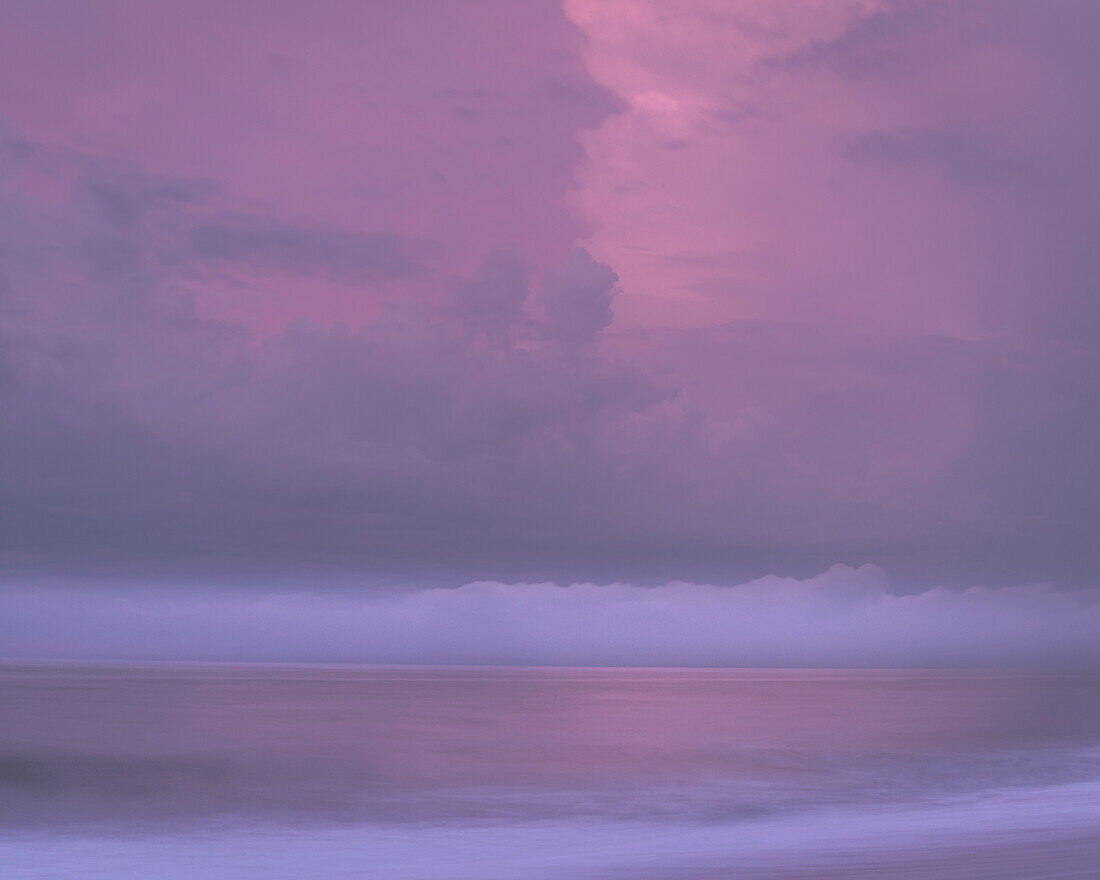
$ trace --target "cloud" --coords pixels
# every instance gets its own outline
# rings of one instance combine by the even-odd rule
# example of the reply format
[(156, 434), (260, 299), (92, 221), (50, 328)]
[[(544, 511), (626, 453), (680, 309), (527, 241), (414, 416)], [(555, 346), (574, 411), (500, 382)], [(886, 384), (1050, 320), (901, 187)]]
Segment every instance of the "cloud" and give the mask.
[[(332, 0), (305, 16), (291, 4), (273, 6), (260, 22), (246, 9), (198, 0), (183, 7), (152, 10), (110, 1), (90, 18), (70, 3), (64, 16), (4, 7), (0, 64), (0, 114), (34, 142), (127, 161), (151, 173), (216, 184), (228, 214), (251, 217), (246, 231), (230, 218), (214, 225), (233, 242), (225, 246), (272, 266), (280, 258), (271, 248), (286, 246), (285, 260), (311, 266), (316, 280), (325, 280), (324, 262), (379, 279), (412, 262), (457, 278), (470, 275), (486, 253), (514, 247), (542, 268), (557, 260), (584, 229), (570, 213), (564, 197), (581, 152), (576, 133), (615, 112), (616, 103), (587, 73), (578, 51), (582, 39), (554, 0), (531, 0), (520, 5), (501, 0), (441, 9), (431, 16), (415, 4), (384, 5)], [(357, 321), (373, 313), (353, 310), (355, 299), (385, 299), (371, 289), (348, 292), (314, 283), (295, 290), (296, 316)], [(204, 303), (211, 313), (271, 326), (272, 294), (244, 302), (246, 289)], [(392, 251), (388, 237), (433, 244), (429, 253)], [(303, 226), (344, 233), (343, 242), (301, 235)], [(201, 245), (220, 250), (213, 233), (202, 232)], [(325, 306), (343, 294), (353, 301), (336, 310)], [(2, 86), (15, 80), (34, 85), (26, 90)], [(364, 236), (361, 250), (347, 236)]]
[(192, 257), (198, 260), (234, 263), (306, 273), (320, 271), (336, 277), (364, 279), (407, 275), (424, 271), (411, 256), (410, 242), (391, 234), (352, 233), (314, 228), (304, 228), (246, 217), (236, 217), (218, 221), (199, 223), (187, 232), (186, 241)]
[[(105, 8), (106, 20), (143, 32), (163, 68), (131, 54), (121, 29), (103, 28), (93, 48), (53, 19), (8, 40), (34, 97), (5, 104), (38, 135), (9, 133), (0, 149), (0, 558), (6, 581), (28, 572), (102, 573), (131, 579), (280, 573), (423, 585), (475, 581), (735, 582), (770, 572), (803, 577), (835, 561), (882, 564), (905, 589), (1043, 580), (1095, 588), (1100, 500), (1095, 222), (1095, 56), (1081, 35), (1086, 6), (969, 5), (976, 18), (934, 4), (686, 2), (676, 12), (634, 1), (567, 4), (587, 43), (554, 5), (454, 7), (430, 22), (401, 7), (335, 3), (300, 23), (274, 13), (256, 26), (228, 11), (180, 15)], [(831, 61), (772, 67), (759, 62), (828, 44)], [(918, 63), (876, 70), (898, 44)], [(119, 89), (94, 91), (106, 57)], [(255, 57), (229, 51), (247, 26)], [(479, 109), (478, 119), (453, 119), (454, 102)], [(413, 35), (409, 52), (374, 52)], [(729, 108), (752, 108), (731, 128)]]
[[(1086, 108), (1100, 71), (1080, 34), (1093, 31), (1098, 9), (1088, 4), (925, 0), (775, 4), (681, 0), (673, 16), (661, 2), (576, 2), (565, 7), (591, 39), (587, 52), (594, 75), (629, 105), (585, 137), (589, 157), (580, 170), (575, 202), (595, 228), (584, 243), (593, 257), (614, 267), (623, 289), (615, 304), (617, 326), (693, 328), (746, 319), (808, 322), (894, 335), (945, 335), (968, 339), (1013, 336), (1091, 344), (1100, 322), (1088, 280), (1098, 272), (1095, 251), (1087, 242), (1098, 182), (1090, 157), (1100, 145), (1100, 126)], [(754, 108), (730, 126), (730, 107)], [(674, 259), (668, 257), (717, 254), (725, 260)]]
[(913, 74), (933, 61), (942, 62), (955, 43), (973, 35), (976, 12), (983, 4), (955, 4), (938, 0), (885, 0), (885, 2), (865, 4), (840, 33), (818, 38), (789, 52), (766, 57), (761, 63), (761, 68), (793, 71), (820, 68), (854, 80), (865, 80)]
[(947, 179), (959, 185), (975, 185), (999, 183), (1008, 180), (1023, 170), (999, 155), (987, 145), (966, 132), (946, 129), (926, 130), (876, 131), (867, 132), (841, 139), (841, 153), (848, 161), (868, 164), (926, 166), (934, 168)]
[[(775, 571), (803, 575), (836, 559), (884, 564), (909, 586), (1051, 579), (1082, 585), (1093, 583), (1096, 478), (1090, 455), (1100, 436), (1094, 409), (1096, 355), (1072, 347), (1003, 340), (885, 337), (804, 322), (743, 321), (717, 328), (626, 335), (610, 332), (617, 273), (578, 248), (540, 272), (515, 252), (497, 252), (467, 279), (439, 279), (431, 301), (392, 303), (362, 327), (298, 320), (264, 337), (199, 313), (188, 291), (207, 268), (209, 253), (193, 247), (193, 230), (232, 223), (206, 185), (56, 154), (30, 145), (7, 160), (0, 219), (5, 245), (0, 261), (0, 454), (0, 558), (9, 578), (26, 571), (102, 572), (136, 578), (226, 572), (367, 572), (375, 582), (450, 583), (467, 580), (729, 580)], [(275, 247), (276, 272), (343, 271), (349, 236), (324, 228), (279, 226), (318, 250)], [(44, 199), (25, 189), (23, 172), (31, 159), (41, 168), (60, 165), (69, 181), (63, 197)], [(261, 255), (237, 241), (219, 253), (220, 270), (262, 291), (265, 282), (248, 275)], [(275, 222), (257, 218), (260, 241)]]
[(538, 289), (536, 301), (541, 310), (541, 320), (548, 336), (568, 343), (590, 343), (612, 322), (611, 303), (614, 286), (618, 278), (610, 268), (596, 263), (583, 248), (574, 248), (560, 267), (553, 267), (543, 276)]
[(0, 655), (13, 658), (152, 659), (538, 665), (1027, 667), (1100, 665), (1095, 633), (1100, 625), (1100, 602), (1095, 593), (1062, 592), (1039, 586), (953, 591), (938, 588), (907, 596), (892, 593), (880, 568), (837, 566), (806, 580), (770, 576), (734, 587), (674, 582), (658, 586), (472, 583), (461, 587), (369, 596), (348, 592), (282, 592), (155, 589), (144, 591), (103, 586), (43, 586), (7, 590), (0, 600)]
[(515, 254), (499, 252), (486, 258), (476, 277), (460, 285), (451, 312), (471, 334), (484, 336), (495, 341), (507, 342), (507, 336), (519, 319), (523, 306), (529, 295), (529, 280), (527, 270)]
[[(358, 239), (343, 233), (234, 216), (227, 222), (203, 186), (65, 156), (72, 179), (64, 198), (44, 200), (24, 190), (19, 156), (4, 167), (5, 309), (0, 325), (0, 395), (7, 417), (0, 429), (0, 444), (11, 467), (0, 474), (0, 504), (6, 523), (2, 552), (7, 565), (100, 564), (128, 568), (139, 559), (169, 568), (192, 561), (344, 559), (338, 566), (406, 564), (417, 557), (433, 566), (457, 554), (475, 557), (501, 542), (501, 530), (535, 534), (547, 519), (560, 522), (571, 492), (598, 465), (587, 453), (604, 426), (651, 406), (664, 396), (638, 368), (602, 353), (597, 339), (608, 321), (613, 273), (578, 249), (557, 269), (533, 278), (517, 256), (492, 257), (474, 279), (455, 285), (445, 308), (395, 303), (362, 329), (297, 320), (281, 332), (255, 341), (244, 328), (200, 316), (186, 288), (215, 255), (227, 272), (246, 272), (262, 259), (285, 271), (372, 269), (347, 263)], [(229, 229), (237, 232), (219, 238), (216, 253), (195, 244), (194, 230)], [(523, 500), (529, 491), (541, 498), (536, 506)]]

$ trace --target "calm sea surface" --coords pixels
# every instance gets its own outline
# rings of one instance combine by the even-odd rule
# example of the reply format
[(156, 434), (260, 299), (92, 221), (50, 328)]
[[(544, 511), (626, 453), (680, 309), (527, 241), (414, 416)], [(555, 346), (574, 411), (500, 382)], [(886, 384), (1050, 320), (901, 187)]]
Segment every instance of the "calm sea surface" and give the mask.
[(135, 878), (463, 880), (770, 878), (1021, 880), (1100, 877), (1100, 675), (976, 672), (783, 670), (481, 669), (217, 665), (96, 667), (8, 665), (0, 669), (0, 878)]

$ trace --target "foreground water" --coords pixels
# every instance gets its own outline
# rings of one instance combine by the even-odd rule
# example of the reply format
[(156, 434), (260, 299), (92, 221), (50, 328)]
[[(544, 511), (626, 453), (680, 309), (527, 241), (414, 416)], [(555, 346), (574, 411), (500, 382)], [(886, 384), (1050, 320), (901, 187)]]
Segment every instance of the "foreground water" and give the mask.
[(521, 878), (790, 878), (997, 878), (1013, 880), (1100, 877), (1100, 675), (965, 672), (789, 670), (466, 669), (216, 665), (99, 667), (9, 666), (0, 669), (0, 878), (128, 878), (486, 880)]

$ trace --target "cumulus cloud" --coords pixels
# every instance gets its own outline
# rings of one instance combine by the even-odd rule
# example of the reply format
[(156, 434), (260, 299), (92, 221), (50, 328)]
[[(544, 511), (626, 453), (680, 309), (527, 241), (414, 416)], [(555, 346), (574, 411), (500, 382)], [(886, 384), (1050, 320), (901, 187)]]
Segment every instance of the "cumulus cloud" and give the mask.
[(599, 264), (582, 248), (574, 248), (560, 267), (552, 267), (542, 278), (537, 294), (537, 303), (541, 310), (541, 318), (549, 337), (571, 343), (585, 343), (593, 341), (612, 321), (611, 302), (614, 284), (619, 279), (610, 268)]
[(533, 276), (514, 255), (492, 258), (439, 309), (407, 302), (389, 305), (376, 320), (359, 328), (300, 320), (258, 341), (240, 327), (199, 315), (185, 284), (211, 260), (247, 266), (274, 253), (290, 270), (341, 272), (357, 238), (323, 229), (281, 227), (236, 216), (217, 253), (195, 243), (195, 230), (221, 229), (221, 214), (198, 184), (149, 176), (132, 168), (54, 156), (74, 176), (65, 198), (43, 201), (21, 186), (26, 156), (45, 149), (28, 144), (4, 165), (4, 311), (0, 318), (0, 392), (7, 417), (0, 429), (0, 445), (12, 466), (0, 474), (0, 500), (6, 515), (3, 550), (8, 565), (98, 564), (126, 568), (138, 557), (171, 568), (182, 560), (346, 558), (339, 566), (388, 565), (420, 557), (432, 566), (448, 558), (475, 558), (501, 542), (503, 532), (536, 534), (545, 520), (560, 520), (574, 490), (603, 465), (589, 453), (604, 428), (663, 399), (643, 371), (600, 350), (614, 274), (578, 250), (545, 276)]
[(733, 587), (675, 582), (657, 586), (484, 582), (398, 594), (365, 596), (346, 592), (302, 592), (151, 590), (51, 586), (9, 590), (0, 600), (0, 655), (14, 658), (137, 659), (364, 662), (368, 663), (671, 666), (847, 666), (988, 667), (1082, 666), (1099, 664), (1100, 599), (1094, 593), (1062, 592), (1039, 586), (954, 591), (938, 588), (907, 596), (891, 592), (881, 568), (837, 566), (805, 580), (771, 576)]
[[(364, 572), (385, 581), (626, 579), (636, 583), (752, 577), (771, 570), (803, 575), (836, 559), (880, 562), (913, 585), (944, 577), (953, 585), (1053, 578), (1089, 584), (1096, 473), (1089, 456), (1100, 429), (1093, 412), (1096, 354), (1065, 347), (927, 337), (885, 338), (792, 322), (741, 322), (709, 330), (609, 336), (616, 273), (579, 248), (541, 272), (510, 251), (491, 256), (468, 279), (439, 284), (439, 304), (395, 302), (362, 327), (300, 320), (258, 339), (243, 327), (201, 315), (186, 290), (212, 257), (194, 245), (193, 230), (228, 221), (204, 185), (58, 154), (15, 140), (4, 165), (0, 304), (0, 449), (8, 466), (0, 474), (0, 550), (6, 571), (94, 571), (134, 577), (233, 570)], [(286, 271), (340, 271), (349, 237), (304, 227), (305, 251), (288, 250)], [(31, 162), (60, 165), (71, 177), (65, 198), (41, 199), (25, 189), (23, 173)], [(236, 241), (216, 262), (250, 267), (260, 255)]]
[[(215, 42), (239, 40), (245, 20), (127, 9), (103, 14), (146, 35), (166, 66), (148, 70), (116, 28), (104, 28), (95, 51), (58, 73), (55, 30), (19, 32), (32, 97), (6, 104), (40, 134), (7, 134), (0, 145), (0, 560), (7, 581), (29, 572), (101, 573), (129, 579), (289, 573), (425, 585), (475, 581), (737, 582), (768, 572), (805, 576), (835, 561), (881, 563), (906, 589), (1043, 580), (1092, 588), (1100, 571), (1099, 356), (1095, 344), (1095, 113), (1095, 51), (1074, 36), (1094, 12), (976, 3), (979, 40), (954, 5), (908, 3), (720, 4), (692, 0), (672, 17), (659, 4), (569, 3), (598, 85), (582, 71), (579, 37), (556, 4), (454, 8), (428, 23), (399, 5), (331, 4), (306, 23), (271, 14), (253, 63)], [(83, 91), (104, 60), (149, 89), (95, 97)], [(359, 34), (386, 41), (417, 33), (418, 52), (374, 53)], [(182, 98), (201, 92), (204, 126), (187, 131)], [(91, 116), (69, 113), (55, 89), (73, 89)], [(935, 48), (937, 64), (890, 66), (898, 47), (916, 61)], [(584, 230), (567, 201), (597, 227), (578, 249)], [(238, 110), (267, 102), (263, 123)], [(269, 315), (261, 329), (227, 317)]]

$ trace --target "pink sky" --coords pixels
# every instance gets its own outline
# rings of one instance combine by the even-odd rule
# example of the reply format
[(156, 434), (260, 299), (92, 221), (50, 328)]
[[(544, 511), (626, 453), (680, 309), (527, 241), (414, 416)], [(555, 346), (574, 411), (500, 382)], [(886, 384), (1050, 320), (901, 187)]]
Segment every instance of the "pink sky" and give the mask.
[(370, 579), (728, 580), (770, 573), (805, 576), (835, 563), (884, 565), (902, 584), (1060, 582), (1091, 585), (1100, 566), (1091, 538), (1098, 523), (1096, 295), (1100, 125), (1091, 107), (1100, 73), (1087, 34), (1099, 22), (1088, 2), (889, 0), (471, 2), (82, 3), (51, 0), (0, 5), (0, 402), (6, 410), (0, 502), (10, 527), (0, 557), (7, 572), (205, 573), (318, 571)]

